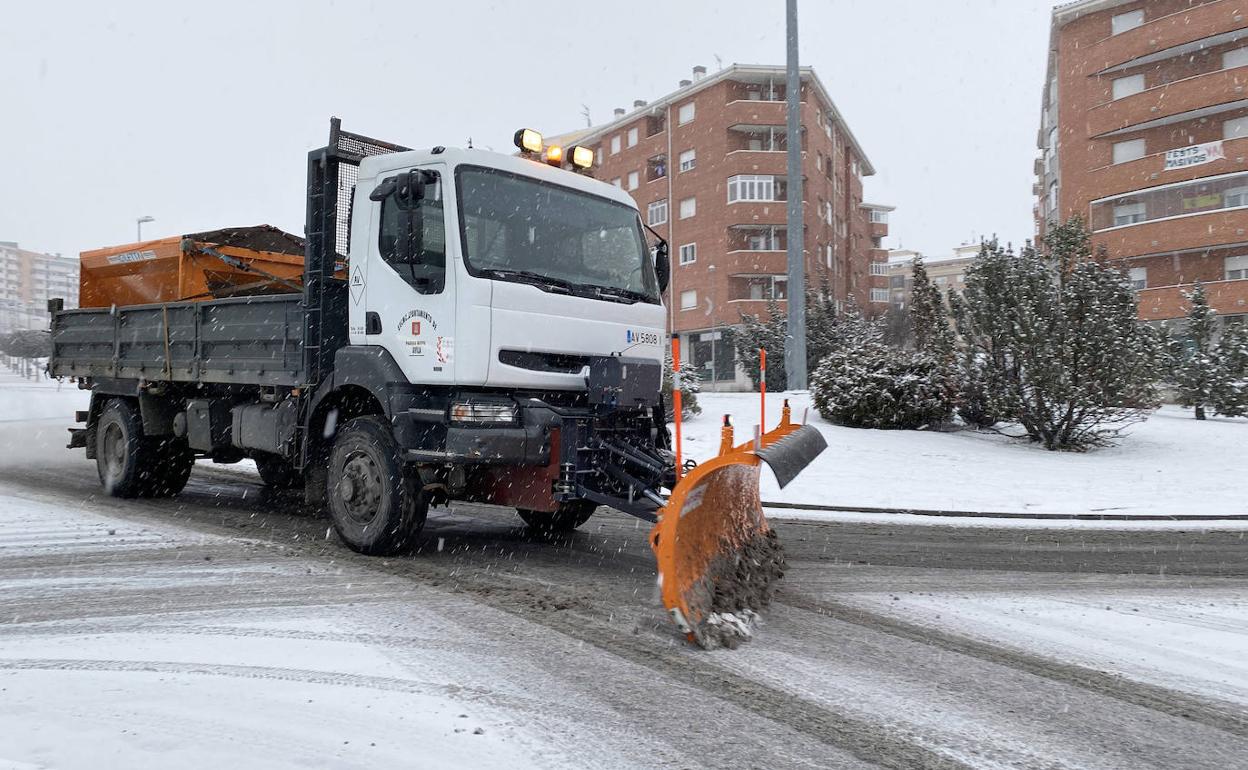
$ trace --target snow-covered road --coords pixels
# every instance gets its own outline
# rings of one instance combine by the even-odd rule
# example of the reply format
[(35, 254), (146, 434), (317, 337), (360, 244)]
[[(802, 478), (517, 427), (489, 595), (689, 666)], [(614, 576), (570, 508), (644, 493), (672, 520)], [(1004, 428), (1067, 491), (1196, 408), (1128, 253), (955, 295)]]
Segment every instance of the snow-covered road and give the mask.
[(65, 422), (48, 419), (80, 394), (49, 395), (21, 386), (24, 421), (0, 426), (0, 768), (202, 767), (1054, 767), (1237, 767), (1248, 752), (1248, 532), (1231, 529), (1024, 529), (816, 521), (777, 522), (791, 567), (759, 638), (736, 651), (697, 652), (678, 640), (658, 607), (644, 527), (621, 515), (601, 512), (575, 537), (556, 542), (532, 541), (509, 511), (473, 506), (434, 510), (420, 554), (400, 559), (370, 559), (345, 551), (289, 498), (269, 495), (249, 471), (199, 464), (185, 493), (174, 500), (119, 501), (99, 496), (93, 465), (63, 447)]

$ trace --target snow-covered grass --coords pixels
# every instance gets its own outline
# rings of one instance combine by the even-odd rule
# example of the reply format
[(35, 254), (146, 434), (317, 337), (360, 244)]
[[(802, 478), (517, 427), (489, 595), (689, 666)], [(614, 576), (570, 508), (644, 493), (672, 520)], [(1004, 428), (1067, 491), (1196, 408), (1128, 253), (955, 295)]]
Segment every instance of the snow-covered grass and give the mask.
[[(780, 491), (770, 473), (764, 471), (763, 500), (801, 504), (969, 511), (1113, 515), (1142, 514), (1183, 517), (1248, 514), (1248, 419), (1194, 420), (1191, 411), (1166, 405), (1143, 423), (1131, 427), (1115, 446), (1082, 453), (1049, 452), (1027, 442), (988, 432), (883, 431), (847, 428), (828, 424), (812, 409), (808, 394), (768, 394), (766, 423), (772, 428), (779, 420), (782, 400), (789, 397), (797, 422), (804, 416), (825, 435), (829, 448), (788, 487)], [(698, 396), (703, 413), (683, 425), (685, 456), (703, 461), (718, 451), (722, 414), (732, 414), (738, 441), (748, 438), (759, 420), (759, 396), (755, 393), (703, 393)], [(784, 516), (785, 512), (775, 508), (769, 515)]]

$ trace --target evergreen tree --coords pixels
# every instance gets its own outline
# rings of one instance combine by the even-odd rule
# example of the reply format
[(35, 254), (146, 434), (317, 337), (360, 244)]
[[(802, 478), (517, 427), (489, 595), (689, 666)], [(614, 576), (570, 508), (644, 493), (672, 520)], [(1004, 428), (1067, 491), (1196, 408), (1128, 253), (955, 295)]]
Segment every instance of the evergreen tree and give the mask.
[(767, 390), (779, 392), (786, 389), (787, 379), (784, 363), (784, 354), (787, 331), (787, 316), (779, 307), (778, 303), (773, 299), (768, 302), (766, 318), (742, 313), (740, 326), (727, 331), (727, 342), (733, 346), (737, 361), (744, 369), (754, 389), (758, 390), (760, 382), (760, 348), (767, 352)]
[(1157, 400), (1153, 375), (1158, 355), (1155, 335), (1136, 322), (1136, 297), (1119, 272), (1092, 254), (1089, 237), (1081, 220), (1075, 218), (1052, 229), (1046, 241), (1047, 257), (1026, 246), (1016, 254), (993, 242), (986, 243), (968, 273), (959, 323), (964, 338), (975, 354), (975, 366), (984, 366), (983, 377), (991, 392), (988, 405), (1000, 418), (1018, 422), (1032, 439), (1051, 449), (1081, 449), (1108, 442), (1124, 425), (1144, 419)]
[(1185, 294), (1189, 304), (1185, 337), (1186, 344), (1182, 347), (1174, 376), (1180, 405), (1194, 408), (1196, 420), (1206, 420), (1206, 407), (1212, 406), (1215, 392), (1219, 388), (1220, 369), (1213, 341), (1216, 325), (1216, 312), (1209, 306), (1206, 293), (1202, 284), (1197, 283), (1192, 292)]
[[(689, 366), (682, 361), (681, 376), (681, 385), (682, 417), (687, 418), (702, 413), (697, 396), (700, 391), (701, 379), (698, 370)], [(674, 403), (672, 397), (674, 368), (673, 359), (669, 348), (665, 355), (662, 388), (666, 413), (666, 420), (671, 421), (674, 417)]]
[(913, 259), (913, 285), (909, 308), (909, 312), (915, 349), (928, 354), (938, 361), (952, 364), (955, 346), (955, 339), (948, 322), (948, 317), (940, 291), (929, 278), (921, 254)]
[(1215, 413), (1231, 417), (1248, 416), (1248, 327), (1243, 323), (1237, 323), (1224, 328), (1216, 349), (1218, 362), (1219, 374), (1213, 394), (1213, 404)]

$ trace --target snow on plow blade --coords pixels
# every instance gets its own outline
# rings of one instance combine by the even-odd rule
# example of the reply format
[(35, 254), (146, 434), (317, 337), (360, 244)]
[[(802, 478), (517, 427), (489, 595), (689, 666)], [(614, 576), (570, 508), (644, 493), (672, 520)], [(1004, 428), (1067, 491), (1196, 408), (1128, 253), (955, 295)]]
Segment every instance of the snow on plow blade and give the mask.
[(771, 465), (782, 486), (794, 479), (827, 445), (815, 428), (790, 424), (787, 403), (781, 425), (756, 440), (733, 447), (731, 424), (724, 424), (720, 454), (690, 471), (676, 486), (651, 533), (651, 545), (657, 559), (662, 601), (675, 622), (688, 639), (707, 649), (722, 646), (733, 647), (750, 636), (753, 619), (770, 601), (785, 567), (783, 550), (763, 515), (759, 489), (761, 462)]

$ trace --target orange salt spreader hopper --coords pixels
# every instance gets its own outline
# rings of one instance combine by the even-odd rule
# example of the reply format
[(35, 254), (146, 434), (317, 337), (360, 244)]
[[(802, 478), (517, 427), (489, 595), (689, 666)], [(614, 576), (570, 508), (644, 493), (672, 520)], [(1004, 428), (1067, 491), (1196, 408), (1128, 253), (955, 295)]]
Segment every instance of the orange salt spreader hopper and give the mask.
[(268, 225), (221, 229), (87, 251), (80, 254), (80, 308), (105, 307), (183, 301), (199, 301), (226, 297), (296, 292), (301, 291), (304, 262), (304, 239)]
[[(783, 551), (762, 510), (759, 488), (761, 465), (766, 462), (783, 488), (826, 448), (826, 441), (815, 427), (792, 423), (789, 403), (785, 399), (779, 426), (768, 432), (762, 425), (754, 439), (735, 446), (731, 420), (725, 414), (718, 456), (699, 464), (682, 477), (678, 343), (673, 342), (675, 434), (678, 480), (651, 533), (651, 546), (656, 556), (662, 601), (678, 628), (701, 647), (734, 646), (749, 637), (753, 614), (768, 605), (784, 569)], [(765, 383), (765, 352), (762, 357)], [(761, 398), (765, 404), (765, 384)]]

